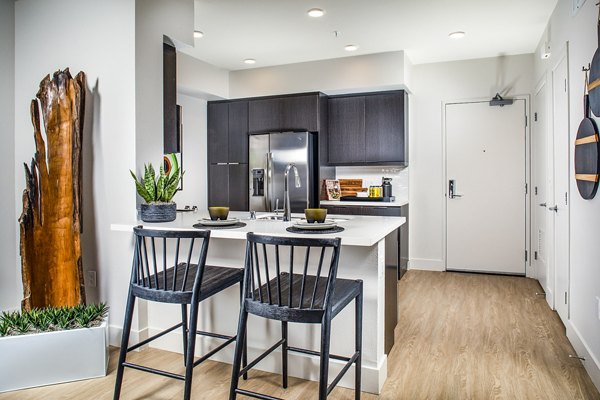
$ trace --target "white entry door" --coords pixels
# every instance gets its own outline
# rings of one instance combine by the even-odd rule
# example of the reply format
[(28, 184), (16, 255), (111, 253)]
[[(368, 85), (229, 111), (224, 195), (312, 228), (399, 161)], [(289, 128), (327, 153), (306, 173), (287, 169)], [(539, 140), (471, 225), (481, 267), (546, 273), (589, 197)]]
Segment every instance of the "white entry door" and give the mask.
[(490, 106), (488, 102), (449, 104), (445, 105), (446, 137), (446, 269), (455, 270), (524, 275), (526, 267), (526, 116), (525, 100), (521, 99), (506, 107)]
[(569, 229), (569, 172), (570, 168), (569, 153), (570, 149), (569, 130), (568, 64), (567, 51), (560, 60), (552, 72), (553, 92), (553, 137), (554, 177), (553, 204), (549, 204), (549, 212), (554, 215), (553, 238), (554, 256), (552, 261), (554, 265), (554, 307), (565, 324), (569, 317), (569, 242), (570, 238)]

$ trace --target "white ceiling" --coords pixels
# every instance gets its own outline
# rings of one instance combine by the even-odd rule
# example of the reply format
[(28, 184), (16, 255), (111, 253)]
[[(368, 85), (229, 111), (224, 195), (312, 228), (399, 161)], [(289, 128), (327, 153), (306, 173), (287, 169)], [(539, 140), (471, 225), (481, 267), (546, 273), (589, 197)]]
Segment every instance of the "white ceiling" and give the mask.
[[(195, 48), (182, 51), (221, 68), (235, 70), (375, 53), (404, 50), (414, 64), (528, 53), (534, 52), (557, 1), (550, 0), (195, 0), (195, 28), (204, 32), (205, 36), (195, 40)], [(325, 17), (311, 18), (305, 13), (315, 7), (326, 10)], [(459, 40), (449, 40), (448, 34), (454, 31), (466, 31), (466, 37)], [(347, 52), (343, 49), (346, 44), (357, 44), (360, 48), (354, 52)], [(253, 66), (242, 63), (245, 58), (253, 58), (258, 61)], [(339, 31), (340, 35), (336, 38), (333, 31)]]

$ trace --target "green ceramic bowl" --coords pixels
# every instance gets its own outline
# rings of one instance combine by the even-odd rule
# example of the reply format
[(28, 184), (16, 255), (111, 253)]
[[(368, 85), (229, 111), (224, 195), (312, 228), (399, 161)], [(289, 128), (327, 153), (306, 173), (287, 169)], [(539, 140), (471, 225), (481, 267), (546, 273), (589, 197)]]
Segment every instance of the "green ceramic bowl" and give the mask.
[(213, 207), (208, 207), (208, 209), (211, 220), (215, 221), (218, 220), (226, 220), (228, 216), (229, 211), (229, 207), (225, 207), (215, 206)]
[(327, 213), (327, 209), (323, 208), (307, 208), (309, 209), (305, 209), (305, 214), (307, 222), (312, 223), (316, 222), (318, 223), (322, 223), (325, 221)]

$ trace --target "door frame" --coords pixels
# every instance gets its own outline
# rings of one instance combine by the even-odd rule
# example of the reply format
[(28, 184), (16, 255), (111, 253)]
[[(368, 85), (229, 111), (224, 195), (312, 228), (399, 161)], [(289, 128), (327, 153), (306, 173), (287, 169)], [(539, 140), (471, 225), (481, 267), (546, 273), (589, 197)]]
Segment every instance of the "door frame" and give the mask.
[[(527, 123), (525, 129), (525, 177), (527, 188), (525, 203), (525, 249), (528, 255), (525, 264), (525, 276), (530, 277), (534, 276), (533, 266), (531, 262), (532, 258), (531, 247), (531, 124), (530, 111), (531, 103), (529, 94), (510, 95), (512, 99), (525, 101), (525, 115)], [(446, 112), (446, 106), (453, 104), (465, 104), (486, 102), (490, 102), (490, 97), (485, 97), (481, 98), (476, 98), (452, 100), (442, 100), (441, 106), (442, 120), (442, 175), (443, 177), (441, 190), (443, 195), (442, 207), (443, 225), (442, 233), (443, 255), (442, 253), (444, 270), (447, 271), (447, 183), (448, 179), (447, 172), (447, 135)]]

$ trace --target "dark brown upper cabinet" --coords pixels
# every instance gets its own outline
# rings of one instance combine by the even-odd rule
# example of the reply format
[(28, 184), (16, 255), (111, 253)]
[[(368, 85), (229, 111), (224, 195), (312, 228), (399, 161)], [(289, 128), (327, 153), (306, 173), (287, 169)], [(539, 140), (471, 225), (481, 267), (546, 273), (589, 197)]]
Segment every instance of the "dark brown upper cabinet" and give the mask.
[(248, 101), (235, 101), (231, 102), (208, 102), (207, 138), (208, 164), (227, 163), (248, 163)]
[(337, 164), (354, 163), (358, 160), (365, 161), (365, 96), (358, 96), (356, 97), (341, 97), (329, 99), (329, 108), (328, 113), (329, 119), (328, 142), (328, 160), (330, 164)]
[(304, 131), (315, 132), (319, 131), (319, 103), (320, 97), (318, 93), (310, 94), (290, 95), (249, 100), (248, 117), (249, 122), (248, 127), (250, 133), (257, 133), (279, 131)]
[(407, 154), (408, 146), (406, 138), (407, 128), (406, 112), (407, 108), (406, 95), (405, 91), (394, 91), (392, 92), (383, 92), (360, 95), (336, 96), (329, 99), (328, 163), (332, 165), (362, 165), (385, 164), (407, 164), (408, 160)]

